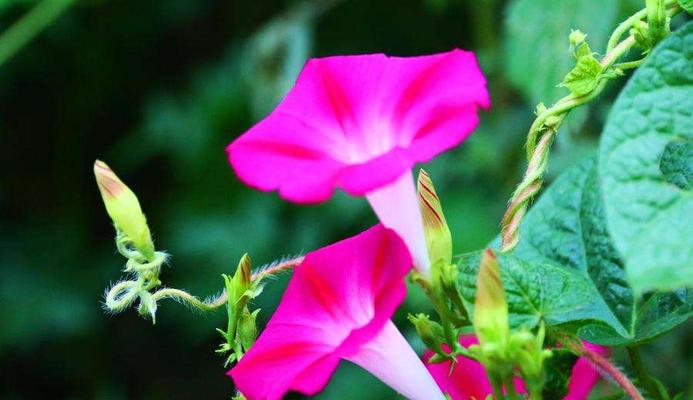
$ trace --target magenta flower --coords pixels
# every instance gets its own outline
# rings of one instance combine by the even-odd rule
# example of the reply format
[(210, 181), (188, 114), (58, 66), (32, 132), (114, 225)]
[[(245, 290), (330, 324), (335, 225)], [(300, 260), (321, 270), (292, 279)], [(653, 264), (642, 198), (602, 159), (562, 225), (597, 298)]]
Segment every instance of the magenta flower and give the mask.
[[(450, 361), (434, 364), (427, 364), (426, 366), (442, 390), (450, 395), (453, 400), (477, 400), (486, 399), (488, 395), (492, 395), (492, 387), (483, 367), (479, 362), (460, 356), (458, 362), (452, 370)], [(573, 367), (567, 396), (562, 400), (585, 400), (599, 379), (599, 373), (585, 358), (579, 358)], [(465, 348), (479, 343), (474, 335), (465, 335), (460, 337), (460, 342)], [(609, 352), (608, 348), (584, 342), (586, 347), (600, 354), (605, 355)], [(527, 393), (521, 380), (515, 378), (515, 385), (520, 393)], [(429, 351), (423, 356), (427, 360), (434, 354)]]
[(241, 180), (250, 186), (266, 191), (278, 190), (281, 198), (300, 203), (314, 203), (327, 200), (337, 187), (354, 196), (366, 196), (383, 224), (398, 232), (409, 248), (416, 267), (428, 276), (429, 264), (420, 212), (417, 202), (411, 170), (415, 163), (428, 161), (436, 155), (457, 145), (469, 135), (478, 123), (477, 108), (490, 105), (484, 78), (472, 52), (454, 50), (446, 53), (409, 58), (389, 57), (382, 54), (351, 56), (339, 56), (309, 60), (288, 95), (271, 114), (228, 146), (229, 160)]
[(410, 399), (431, 400), (443, 399), (443, 395), (419, 358), (389, 318), (407, 294), (404, 279), (411, 265), (411, 258), (403, 242), (393, 231), (378, 225), (356, 236), (307, 254), (302, 264), (297, 267), (277, 310), (256, 342), (238, 364), (229, 373), (239, 389), (249, 400), (277, 400), (290, 390), (312, 395), (322, 390), (340, 361), (344, 359), (359, 365)]

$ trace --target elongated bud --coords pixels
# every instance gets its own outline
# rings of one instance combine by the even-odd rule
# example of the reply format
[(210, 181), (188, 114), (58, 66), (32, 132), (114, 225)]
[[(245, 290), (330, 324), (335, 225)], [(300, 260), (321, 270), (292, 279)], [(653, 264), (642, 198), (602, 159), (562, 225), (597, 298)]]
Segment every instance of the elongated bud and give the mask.
[(130, 239), (136, 248), (147, 257), (152, 257), (154, 253), (154, 247), (149, 229), (146, 220), (136, 196), (128, 186), (123, 183), (107, 164), (97, 159), (94, 164), (94, 172), (98, 186), (108, 214), (118, 230)]
[(233, 300), (237, 301), (241, 299), (251, 287), (251, 273), (252, 263), (249, 254), (245, 253), (240, 260), (232, 280), (233, 289), (229, 296), (233, 295)]
[(430, 261), (432, 266), (441, 263), (445, 265), (451, 264), (452, 254), (452, 247), (451, 234), (444, 215), (440, 201), (430, 177), (422, 168), (419, 173), (417, 184), (418, 199), (421, 210), (424, 224), (424, 229)]
[(503, 287), (500, 277), (500, 270), (498, 261), (495, 255), (491, 249), (486, 249), (483, 254), (480, 264), (477, 280), (477, 289), (474, 312), (474, 327), (478, 338), (481, 345), (490, 344), (499, 344), (503, 347), (507, 341), (509, 333), (508, 308)]

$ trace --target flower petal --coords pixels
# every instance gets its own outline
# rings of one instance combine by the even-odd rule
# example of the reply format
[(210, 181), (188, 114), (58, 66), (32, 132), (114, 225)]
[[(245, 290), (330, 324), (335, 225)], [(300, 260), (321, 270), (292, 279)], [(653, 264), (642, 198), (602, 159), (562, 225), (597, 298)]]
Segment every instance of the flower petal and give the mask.
[(397, 234), (380, 224), (356, 236), (307, 254), (302, 264), (297, 267), (277, 310), (256, 342), (230, 373), (240, 390), (250, 399), (278, 399), (291, 389), (311, 395), (322, 389), (330, 377), (340, 358), (356, 353), (360, 347), (377, 336), (407, 294), (404, 279), (411, 265), (411, 258), (404, 244)]
[(454, 50), (446, 53), (416, 57), (388, 57), (382, 54), (339, 56), (309, 60), (294, 87), (274, 112), (227, 147), (230, 162), (241, 179), (250, 186), (266, 191), (278, 189), (284, 199), (302, 203), (323, 201), (329, 198), (334, 188), (339, 187), (354, 195), (363, 195), (396, 179), (417, 162), (428, 161), (437, 154), (455, 146), (467, 137), (478, 123), (477, 109), (490, 106), (484, 78), (472, 53)]
[[(329, 378), (337, 366), (340, 359), (330, 353), (335, 349), (331, 345), (321, 343), (313, 339), (323, 334), (318, 328), (288, 325), (276, 325), (271, 329), (266, 329), (259, 340), (241, 360), (238, 365), (229, 372), (239, 390), (249, 399), (280, 400), (288, 390), (297, 390), (309, 395), (319, 392), (326, 384)], [(302, 338), (302, 340), (286, 341), (287, 337)]]

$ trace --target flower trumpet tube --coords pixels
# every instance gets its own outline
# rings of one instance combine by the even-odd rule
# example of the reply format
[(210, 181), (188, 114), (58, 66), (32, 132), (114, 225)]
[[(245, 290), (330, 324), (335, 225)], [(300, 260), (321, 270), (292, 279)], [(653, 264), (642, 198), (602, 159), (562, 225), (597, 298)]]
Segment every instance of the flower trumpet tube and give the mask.
[(415, 57), (390, 57), (380, 54), (329, 57), (309, 60), (300, 74), (294, 87), (271, 114), (242, 135), (227, 147), (230, 163), (241, 180), (250, 186), (265, 191), (277, 190), (282, 198), (299, 203), (316, 203), (328, 200), (337, 187), (354, 196), (365, 196), (384, 225), (396, 231), (408, 246), (417, 269), (426, 277), (430, 277), (430, 263), (427, 252), (421, 213), (418, 207), (411, 170), (415, 163), (428, 161), (438, 154), (456, 146), (470, 135), (478, 123), (478, 108), (488, 108), (490, 103), (485, 81), (472, 52), (453, 50), (445, 53)]
[(406, 293), (404, 278), (411, 266), (411, 258), (404, 244), (397, 234), (380, 224), (356, 236), (307, 254), (304, 261), (297, 267), (278, 308), (255, 343), (229, 373), (239, 389), (250, 400), (278, 400), (290, 390), (312, 395), (322, 390), (341, 360), (348, 360), (362, 367), (406, 397), (415, 400), (443, 400), (444, 396), (423, 364), (390, 319), (397, 306), (403, 301)]

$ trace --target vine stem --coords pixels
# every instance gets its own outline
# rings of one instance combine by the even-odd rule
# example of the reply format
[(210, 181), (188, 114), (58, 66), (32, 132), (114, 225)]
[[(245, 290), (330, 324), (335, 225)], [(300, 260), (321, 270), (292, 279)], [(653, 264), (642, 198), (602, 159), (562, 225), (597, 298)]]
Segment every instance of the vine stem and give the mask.
[[(163, 294), (158, 298), (176, 298), (182, 300), (195, 307), (203, 311), (208, 311), (213, 310), (225, 304), (228, 300), (228, 293), (224, 289), (220, 295), (209, 301), (202, 301), (186, 292), (176, 289), (160, 289), (154, 296), (163, 291), (168, 290), (170, 291)], [(265, 278), (290, 269), (302, 263), (305, 257), (301, 256), (270, 265), (271, 266), (264, 268), (260, 268), (251, 274), (251, 281), (261, 280)], [(186, 295), (177, 296), (184, 293)]]
[[(590, 101), (599, 96), (606, 86), (609, 79), (602, 77), (597, 86), (589, 93), (583, 96), (577, 97), (571, 94), (562, 98), (551, 107), (541, 112), (530, 126), (527, 136), (526, 149), (528, 164), (522, 180), (513, 193), (501, 222), (501, 251), (506, 252), (513, 250), (519, 241), (520, 237), (519, 228), (531, 201), (540, 191), (543, 185), (543, 176), (547, 168), (549, 151), (554, 138), (561, 124), (571, 110)], [(612, 35), (607, 46), (607, 51), (600, 61), (603, 71), (611, 68), (628, 69), (638, 67), (644, 59), (616, 64), (617, 61), (636, 45), (636, 39), (633, 33), (618, 43), (622, 35), (638, 22), (648, 15), (647, 8), (640, 11), (627, 19), (618, 26)], [(673, 0), (667, 0), (666, 5), (675, 4), (668, 12), (669, 18), (681, 11)]]
[(44, 0), (29, 11), (24, 15), (13, 25), (0, 35), (0, 66), (8, 60), (20, 49), (30, 41), (68, 8), (72, 4), (73, 0)]
[(253, 281), (260, 280), (268, 276), (274, 275), (276, 274), (292, 268), (302, 263), (305, 257), (303, 255), (298, 257), (273, 264), (268, 267), (264, 268), (260, 268), (251, 274), (251, 280)]
[(580, 355), (586, 359), (599, 370), (604, 374), (609, 376), (617, 385), (621, 387), (628, 396), (633, 400), (644, 400), (644, 398), (636, 387), (625, 374), (622, 373), (617, 367), (610, 363), (608, 359), (593, 351), (583, 346), (580, 350)]

